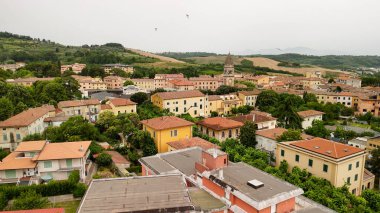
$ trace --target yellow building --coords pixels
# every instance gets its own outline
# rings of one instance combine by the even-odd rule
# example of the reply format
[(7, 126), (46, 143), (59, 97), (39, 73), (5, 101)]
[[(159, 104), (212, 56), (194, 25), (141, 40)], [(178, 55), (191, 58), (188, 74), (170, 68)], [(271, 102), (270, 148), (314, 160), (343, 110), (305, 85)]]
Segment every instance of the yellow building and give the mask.
[(173, 116), (165, 116), (161, 117), (145, 120), (141, 121), (143, 126), (143, 130), (149, 132), (155, 143), (158, 151), (160, 153), (169, 151), (168, 146), (168, 142), (178, 141), (183, 139), (192, 138), (192, 129), (193, 123), (177, 117)]
[(258, 90), (254, 90), (252, 91), (242, 91), (238, 92), (238, 96), (241, 101), (242, 99), (242, 104), (244, 105), (255, 106), (257, 98), (257, 96), (262, 92)]
[(101, 108), (101, 112), (108, 111), (113, 112), (114, 115), (117, 115), (123, 113), (137, 113), (137, 111), (136, 107), (137, 103), (134, 102), (129, 99), (117, 98), (113, 98), (108, 101), (106, 105), (102, 105)]
[(221, 97), (223, 101), (222, 102), (223, 114), (227, 115), (230, 114), (232, 109), (235, 108), (242, 106), (243, 101), (239, 99), (239, 97), (234, 93), (230, 94), (223, 95), (219, 96)]
[(263, 75), (259, 76), (247, 76), (245, 79), (250, 82), (251, 82), (256, 85), (269, 85), (270, 80), (269, 76), (266, 76)]
[(155, 83), (155, 79), (143, 78), (139, 79), (130, 79), (134, 84), (135, 85), (140, 88), (143, 89), (150, 91), (152, 91), (156, 89)]
[(342, 187), (346, 182), (349, 186), (350, 192), (356, 195), (360, 195), (365, 188), (373, 188), (374, 184), (374, 176), (369, 171), (365, 171), (364, 165), (365, 163), (366, 154), (364, 150), (359, 148), (335, 142), (320, 138), (312, 138), (314, 139), (277, 143), (276, 158), (276, 163), (278, 167), (282, 161), (286, 160), (289, 165), (289, 170), (296, 166), (302, 169), (306, 169), (315, 176), (329, 180), (335, 187)]
[(369, 138), (367, 141), (367, 144), (366, 149), (369, 153), (370, 152), (375, 149), (380, 149), (380, 136), (376, 136), (378, 137)]
[(208, 97), (199, 91), (197, 90), (192, 90), (188, 91), (168, 92), (163, 92), (157, 93), (151, 96), (151, 102), (155, 105), (162, 109), (167, 109), (176, 115), (179, 115), (189, 113), (193, 117), (197, 117), (201, 116), (204, 117), (208, 117), (210, 113), (208, 106)]
[(219, 116), (220, 115), (224, 113), (224, 111), (222, 105), (223, 99), (218, 95), (210, 95), (208, 98), (208, 108), (210, 112), (217, 112)]

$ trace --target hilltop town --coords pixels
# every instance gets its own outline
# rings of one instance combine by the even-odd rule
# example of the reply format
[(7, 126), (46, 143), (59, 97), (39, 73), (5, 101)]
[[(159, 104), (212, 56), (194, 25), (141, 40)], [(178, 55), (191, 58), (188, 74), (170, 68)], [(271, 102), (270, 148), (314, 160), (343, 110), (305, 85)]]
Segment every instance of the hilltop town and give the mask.
[[(7, 33), (0, 33), (0, 210), (27, 210), (24, 212), (213, 212), (298, 212), (380, 212), (380, 90), (378, 73), (363, 73), (358, 68), (342, 69), (274, 60), (268, 57), (238, 56), (230, 54), (203, 57), (171, 58), (169, 53), (157, 54), (126, 48), (116, 43), (101, 45), (66, 46), (49, 41)], [(205, 63), (211, 58), (223, 63)]]

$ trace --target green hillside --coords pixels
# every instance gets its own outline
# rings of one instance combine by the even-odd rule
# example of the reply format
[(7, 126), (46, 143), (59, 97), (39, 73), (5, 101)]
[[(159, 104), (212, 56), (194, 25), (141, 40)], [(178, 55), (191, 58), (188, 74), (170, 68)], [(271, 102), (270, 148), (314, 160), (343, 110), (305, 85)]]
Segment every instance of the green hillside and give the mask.
[(71, 46), (67, 46), (43, 39), (37, 39), (26, 36), (22, 36), (0, 31), (0, 63), (26, 62), (47, 61), (59, 61), (63, 64), (79, 62), (77, 63), (96, 64), (119, 63), (131, 64), (136, 63), (150, 63), (158, 61), (158, 59), (151, 58), (142, 56), (127, 50), (120, 44), (114, 43), (109, 43), (102, 45), (95, 45)]
[(280, 55), (267, 55), (261, 56), (279, 61), (292, 62), (290, 63), (307, 64), (314, 65), (326, 68), (348, 70), (357, 68), (362, 67), (380, 67), (380, 56), (350, 56), (348, 55), (340, 56), (335, 55), (321, 56), (302, 55), (298, 54), (282, 54)]

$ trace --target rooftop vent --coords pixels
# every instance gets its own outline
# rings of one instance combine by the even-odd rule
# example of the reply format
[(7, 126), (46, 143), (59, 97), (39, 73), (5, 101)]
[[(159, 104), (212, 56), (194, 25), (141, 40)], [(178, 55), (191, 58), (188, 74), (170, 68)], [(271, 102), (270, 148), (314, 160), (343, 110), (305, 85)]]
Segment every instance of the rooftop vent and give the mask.
[(319, 149), (321, 147), (317, 146), (314, 146), (315, 149)]
[(344, 148), (344, 152), (348, 152), (348, 151), (347, 147), (345, 150)]
[(255, 179), (253, 180), (251, 180), (247, 182), (247, 185), (253, 187), (255, 189), (256, 189), (260, 188), (264, 186), (264, 183), (261, 182)]
[(333, 151), (330, 150), (326, 151), (326, 153), (331, 154), (332, 152)]

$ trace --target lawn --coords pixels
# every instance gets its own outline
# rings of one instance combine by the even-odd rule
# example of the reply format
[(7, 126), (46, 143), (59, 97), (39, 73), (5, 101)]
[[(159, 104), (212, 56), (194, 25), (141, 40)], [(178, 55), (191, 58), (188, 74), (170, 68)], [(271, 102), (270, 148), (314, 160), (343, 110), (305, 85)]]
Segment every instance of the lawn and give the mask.
[(78, 207), (79, 207), (80, 201), (81, 200), (74, 200), (76, 201), (71, 201), (59, 202), (54, 204), (50, 204), (51, 206), (49, 207), (54, 208), (63, 208), (65, 209), (65, 213), (74, 213), (76, 212)]

